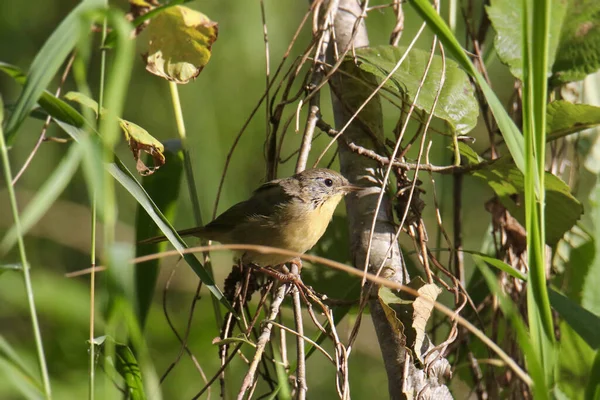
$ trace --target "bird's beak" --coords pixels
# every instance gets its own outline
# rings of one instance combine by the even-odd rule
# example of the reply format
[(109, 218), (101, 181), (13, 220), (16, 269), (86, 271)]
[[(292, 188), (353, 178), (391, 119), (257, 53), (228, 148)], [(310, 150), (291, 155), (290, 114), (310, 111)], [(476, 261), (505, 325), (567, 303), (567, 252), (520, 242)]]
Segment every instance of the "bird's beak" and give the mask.
[(352, 185), (346, 185), (341, 187), (341, 190), (347, 193), (360, 191), (364, 189), (363, 187)]

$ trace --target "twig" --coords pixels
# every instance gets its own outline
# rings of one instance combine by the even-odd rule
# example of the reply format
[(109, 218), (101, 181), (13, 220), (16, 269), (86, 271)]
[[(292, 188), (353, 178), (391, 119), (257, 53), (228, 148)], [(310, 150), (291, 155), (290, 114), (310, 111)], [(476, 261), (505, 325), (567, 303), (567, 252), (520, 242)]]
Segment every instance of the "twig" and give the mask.
[[(270, 338), (273, 325), (272, 322), (267, 322), (264, 327), (262, 333), (257, 342), (257, 348), (253, 359), (242, 383), (242, 386), (237, 397), (238, 400), (243, 400), (246, 391), (254, 385), (254, 376), (265, 349), (265, 347)], [(273, 300), (270, 313), (267, 319), (269, 321), (275, 320), (275, 319), (279, 312), (280, 307), (289, 288), (288, 284), (284, 284), (279, 287)]]
[[(294, 286), (292, 290), (293, 308), (296, 330), (299, 334), (296, 336), (297, 350), (297, 364), (296, 381), (297, 387), (296, 400), (305, 400), (306, 398), (307, 387), (306, 378), (306, 364), (305, 353), (304, 332), (302, 314), (302, 310), (300, 298), (300, 294), (298, 286)], [(299, 274), (299, 269), (297, 263), (292, 263), (292, 274)]]
[[(493, 163), (493, 160), (481, 162), (477, 164), (456, 166), (452, 165), (448, 166), (439, 166), (428, 164), (411, 163), (394, 160), (391, 166), (407, 170), (414, 170), (434, 172), (442, 174), (460, 174), (469, 173), (486, 167)], [(360, 155), (362, 155), (372, 159), (383, 165), (389, 165), (389, 158), (380, 155), (374, 151), (347, 141), (347, 146), (353, 151)]]
[[(197, 287), (190, 311), (185, 332), (184, 338), (181, 337), (170, 318), (168, 313), (167, 304), (167, 296), (171, 281), (175, 274), (177, 268), (177, 264), (171, 272), (171, 273), (165, 284), (163, 291), (163, 311), (168, 324), (180, 343), (181, 347), (176, 359), (171, 363), (160, 378), (160, 384), (164, 381), (170, 372), (177, 364), (181, 358), (184, 351), (189, 355), (205, 383), (207, 383), (207, 378), (198, 361), (187, 345), (187, 342), (191, 328), (193, 313), (199, 294), (202, 284), (201, 280)], [(210, 387), (209, 390), (208, 398), (210, 398)]]
[[(322, 257), (311, 255), (301, 254), (287, 250), (265, 246), (237, 244), (225, 245), (201, 246), (185, 249), (182, 251), (174, 250), (138, 257), (130, 260), (129, 264), (136, 264), (169, 256), (207, 251), (236, 250), (250, 250), (264, 253), (279, 254), (290, 256), (290, 258), (299, 258), (314, 263), (319, 263), (347, 273), (354, 276), (363, 277), (363, 272), (345, 264)], [(463, 317), (459, 315), (456, 320), (471, 332), (485, 344), (491, 348), (502, 360), (506, 362), (508, 367), (528, 385), (532, 385), (532, 381), (525, 371), (498, 346), (494, 341), (489, 338), (480, 330)], [(418, 292), (412, 288), (401, 284), (375, 275), (367, 272), (367, 279), (376, 284), (392, 289), (404, 291), (416, 297), (420, 296)], [(454, 311), (442, 304), (436, 301), (432, 301), (433, 306), (448, 317), (455, 317)], [(64, 275), (70, 277), (77, 276), (89, 273), (91, 269), (88, 268)], [(103, 265), (95, 268), (96, 271), (103, 271), (107, 269)]]
[[(45, 135), (52, 118), (49, 114), (45, 121), (41, 132), (37, 142), (36, 143), (30, 154), (19, 171), (15, 176), (12, 181), (12, 185), (14, 186), (28, 167), (39, 148), (42, 142), (47, 141), (46, 135)], [(69, 73), (75, 58), (75, 52), (73, 52), (66, 65), (63, 73), (58, 87), (55, 93), (55, 97), (59, 97), (64, 83)]]

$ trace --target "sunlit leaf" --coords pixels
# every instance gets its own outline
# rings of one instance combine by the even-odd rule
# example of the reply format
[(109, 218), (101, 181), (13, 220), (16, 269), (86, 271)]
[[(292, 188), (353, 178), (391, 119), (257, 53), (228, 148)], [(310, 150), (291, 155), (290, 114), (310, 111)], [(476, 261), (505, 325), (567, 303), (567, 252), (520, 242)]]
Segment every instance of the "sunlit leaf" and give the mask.
[(39, 399), (43, 398), (43, 386), (36, 376), (30, 372), (25, 363), (6, 339), (0, 335), (0, 369), (5, 371), (6, 377), (10, 376), (12, 382), (21, 392), (25, 396), (29, 399)]
[[(136, 162), (136, 169), (143, 176), (152, 174), (165, 163), (164, 150), (163, 144), (152, 136), (145, 129), (134, 123), (118, 117), (120, 127), (124, 134)], [(98, 111), (98, 106), (97, 102), (78, 92), (68, 92), (63, 98), (80, 104), (92, 109), (97, 115)], [(154, 167), (150, 168), (145, 165), (140, 156), (141, 151), (143, 151), (150, 155), (153, 160)], [(106, 110), (102, 109), (102, 115), (106, 115)]]
[[(467, 75), (454, 60), (446, 59), (444, 83), (434, 112), (435, 116), (448, 122), (457, 133), (464, 134), (472, 130), (477, 121), (479, 107), (474, 95), (472, 86)], [(400, 95), (406, 95), (406, 102), (413, 102), (427, 65), (431, 53), (418, 49), (412, 49), (400, 66), (385, 83), (386, 88)], [(379, 46), (357, 49), (350, 55), (345, 63), (356, 63), (360, 69), (374, 75), (381, 81), (394, 69), (398, 62), (405, 55), (407, 48), (391, 46)], [(429, 113), (433, 106), (435, 97), (440, 88), (443, 62), (441, 57), (435, 55), (422, 88), (416, 101), (416, 107)]]
[(443, 19), (428, 0), (409, 0), (409, 2), (424, 20), (428, 26), (438, 37), (448, 51), (465, 71), (471, 75), (479, 86), (486, 100), (513, 159), (515, 164), (521, 171), (525, 171), (525, 146), (523, 136), (505, 109), (503, 104), (498, 98), (481, 73), (475, 67), (472, 61), (466, 54), (463, 48)]
[(509, 265), (500, 260), (487, 256), (475, 254), (471, 255), (477, 259), (484, 261), (490, 265), (506, 273), (515, 278), (525, 281), (527, 280), (527, 277), (521, 272)]
[[(493, 0), (486, 10), (496, 32), (494, 45), (499, 57), (509, 68), (512, 74), (521, 81), (523, 77), (522, 64), (522, 40), (523, 35), (522, 26), (522, 0)], [(568, 3), (566, 0), (551, 0), (551, 17), (548, 62), (549, 67), (548, 72), (549, 74), (555, 56), (560, 37), (560, 33)]]
[[(545, 178), (546, 200), (546, 243), (552, 246), (561, 239), (565, 233), (572, 228), (582, 215), (583, 208), (580, 202), (571, 194), (569, 186), (559, 178), (547, 171)], [(502, 158), (490, 163), (486, 164), (477, 169), (471, 170), (470, 175), (482, 179), (495, 192), (502, 204), (521, 224), (525, 227), (525, 210), (521, 203), (524, 196), (524, 177), (520, 170), (506, 158)], [(464, 160), (470, 165), (476, 165), (482, 161), (471, 148), (463, 143), (459, 143), (459, 149)]]
[(187, 83), (198, 76), (210, 59), (212, 44), (216, 41), (218, 33), (217, 23), (211, 20), (203, 14), (183, 6), (175, 6), (165, 10), (153, 18), (148, 26), (149, 44), (148, 50), (145, 56), (146, 62), (146, 69), (151, 73), (177, 83)]

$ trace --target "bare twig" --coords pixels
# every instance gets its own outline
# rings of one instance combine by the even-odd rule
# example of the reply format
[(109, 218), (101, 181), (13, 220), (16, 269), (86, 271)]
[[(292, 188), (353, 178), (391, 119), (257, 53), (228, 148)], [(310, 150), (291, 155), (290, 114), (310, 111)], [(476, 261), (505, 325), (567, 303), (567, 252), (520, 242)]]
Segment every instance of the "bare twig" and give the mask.
[[(26, 170), (30, 164), (38, 150), (42, 142), (47, 141), (46, 134), (47, 128), (48, 128), (52, 118), (49, 114), (45, 121), (41, 132), (37, 142), (26, 160), (21, 168), (15, 176), (12, 181), (12, 185), (14, 186), (22, 175)], [(58, 87), (55, 93), (55, 97), (59, 97), (64, 83), (69, 73), (75, 58), (75, 52), (73, 52), (66, 65), (64, 70)]]
[[(306, 372), (305, 345), (304, 347), (304, 331), (299, 288), (296, 286), (292, 289), (293, 307), (295, 323), (298, 334), (296, 337), (297, 353), (297, 368), (296, 379), (297, 389), (296, 400), (305, 400), (307, 391)], [(292, 263), (292, 274), (299, 274), (298, 266), (294, 263)]]
[[(322, 257), (298, 253), (287, 250), (265, 246), (237, 244), (225, 245), (200, 246), (184, 249), (181, 253), (187, 254), (208, 251), (237, 250), (250, 250), (265, 253), (286, 255), (292, 258), (298, 258), (313, 263), (322, 264), (358, 277), (362, 277), (362, 272), (350, 266)], [(528, 385), (532, 385), (532, 379), (518, 365), (515, 361), (502, 350), (494, 341), (489, 338), (480, 330), (460, 315), (455, 316), (455, 312), (444, 305), (436, 301), (431, 301), (434, 307), (441, 312), (449, 317), (456, 317), (459, 324), (463, 326), (472, 333), (495, 352), (502, 360), (506, 362), (508, 367)], [(391, 280), (368, 273), (367, 278), (373, 283), (393, 289), (407, 292), (413, 296), (418, 297), (419, 293), (412, 288)], [(130, 264), (136, 264), (165, 257), (179, 255), (180, 250), (172, 250), (159, 253), (138, 257), (129, 261)], [(91, 272), (91, 268), (87, 268), (64, 275), (67, 277), (80, 276)], [(106, 266), (99, 266), (93, 269), (97, 272), (106, 270)]]
[(245, 394), (254, 384), (254, 378), (258, 365), (261, 360), (267, 343), (270, 339), (273, 323), (269, 321), (274, 321), (279, 312), (280, 307), (289, 288), (288, 284), (284, 284), (279, 287), (273, 299), (271, 306), (271, 310), (264, 327), (262, 333), (257, 342), (257, 348), (251, 364), (243, 380), (242, 385), (237, 397), (238, 400), (243, 400)]

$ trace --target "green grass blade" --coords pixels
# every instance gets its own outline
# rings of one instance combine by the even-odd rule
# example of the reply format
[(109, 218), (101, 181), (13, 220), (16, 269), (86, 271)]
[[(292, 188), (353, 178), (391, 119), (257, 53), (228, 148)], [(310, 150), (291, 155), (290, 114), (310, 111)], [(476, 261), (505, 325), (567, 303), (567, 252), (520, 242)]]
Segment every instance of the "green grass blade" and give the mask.
[(514, 304), (504, 293), (499, 284), (496, 277), (485, 263), (478, 259), (474, 258), (476, 265), (484, 277), (490, 289), (498, 298), (500, 307), (505, 316), (510, 320), (514, 329), (518, 343), (524, 354), (527, 364), (527, 369), (533, 381), (533, 391), (535, 399), (549, 399), (549, 391), (546, 384), (544, 372), (540, 364), (529, 336), (526, 326)]
[[(183, 252), (187, 247), (177, 232), (171, 225), (144, 189), (123, 164), (119, 161), (107, 166), (110, 173), (138, 202), (143, 209), (147, 212), (154, 222), (173, 245), (179, 252)], [(231, 311), (233, 310), (222, 293), (215, 284), (213, 279), (193, 254), (183, 254), (183, 256), (190, 266), (217, 299)]]
[(594, 360), (590, 374), (589, 382), (585, 390), (585, 400), (600, 400), (600, 351), (597, 351)]
[(40, 96), (49, 84), (68, 55), (72, 51), (80, 36), (82, 28), (81, 19), (85, 13), (103, 6), (103, 0), (84, 0), (64, 19), (48, 39), (33, 61), (22, 92), (11, 115), (6, 124), (6, 141), (10, 146), (18, 129), (33, 108)]
[[(168, 220), (173, 221), (177, 211), (176, 207), (180, 192), (181, 178), (183, 170), (182, 159), (182, 152), (177, 149), (170, 150), (170, 144), (166, 144), (165, 149), (166, 162), (159, 172), (146, 176), (142, 180), (142, 186)], [(144, 263), (135, 269), (135, 276), (137, 307), (137, 314), (140, 326), (144, 327), (146, 318), (151, 306), (159, 271), (159, 260), (152, 260)], [(144, 239), (160, 235), (160, 231), (157, 225), (153, 223), (151, 218), (141, 205), (136, 210), (136, 239), (138, 243)], [(136, 246), (136, 257), (157, 253), (166, 250), (167, 242)]]
[[(77, 170), (81, 160), (82, 154), (80, 147), (76, 144), (71, 146), (67, 154), (61, 161), (52, 174), (46, 180), (42, 187), (36, 191), (35, 197), (30, 201), (25, 209), (21, 214), (21, 232), (24, 236), (27, 231), (33, 227), (52, 205), (68, 184)], [(12, 226), (0, 243), (0, 254), (5, 254), (17, 243), (17, 236), (16, 227)]]
[(578, 304), (554, 289), (549, 289), (549, 297), (553, 307), (559, 314), (581, 337), (592, 349), (600, 349), (600, 317), (587, 310)]
[[(81, 114), (68, 104), (45, 91), (41, 96), (39, 102), (40, 106), (53, 117), (55, 122), (68, 134), (77, 141), (81, 141), (86, 137), (88, 132), (93, 130), (87, 123)], [(139, 197), (134, 197), (139, 202), (143, 202), (144, 209), (176, 249), (182, 250), (188, 247), (178, 235), (176, 231), (129, 171), (125, 172), (120, 172), (120, 167), (112, 163), (108, 168), (121, 176), (124, 182), (128, 182), (128, 186), (134, 190)], [(215, 284), (212, 278), (193, 254), (185, 254), (184, 258), (211, 292), (228, 310), (232, 311), (232, 307)], [(13, 71), (10, 76), (20, 76), (14, 73), (19, 68), (6, 64), (0, 64), (0, 70), (7, 72)], [(114, 162), (123, 165), (115, 155)], [(21, 84), (20, 79), (14, 79)]]
[(20, 260), (21, 262), (26, 295), (28, 301), (29, 311), (37, 353), (39, 366), (43, 384), (45, 396), (48, 400), (52, 398), (50, 382), (41, 334), (37, 314), (34, 297), (34, 293), (30, 274), (21, 226), (19, 213), (14, 188), (12, 184), (12, 176), (7, 148), (2, 127), (4, 107), (2, 99), (0, 96), (0, 153), (2, 160), (2, 167), (4, 174), (4, 178), (7, 185), (12, 215), (15, 223)]
[(483, 77), (477, 70), (460, 45), (442, 18), (435, 10), (428, 0), (409, 0), (410, 3), (426, 22), (428, 26), (438, 37), (445, 47), (454, 57), (457, 62), (474, 78), (481, 89), (488, 103), (513, 159), (518, 168), (525, 173), (525, 162), (524, 143), (522, 135), (504, 108), (502, 104)]
[(527, 285), (527, 305), (529, 325), (532, 337), (532, 343), (544, 369), (547, 384), (552, 387), (555, 375), (556, 357), (553, 322), (547, 288), (545, 240), (545, 191), (537, 188), (544, 187), (545, 173), (546, 116), (547, 92), (548, 41), (550, 18), (550, 3), (546, 0), (540, 0), (533, 3), (529, 2), (522, 2), (523, 58), (523, 80), (522, 109), (523, 131), (525, 143), (525, 199), (528, 265), (529, 269), (529, 279)]
[(41, 383), (29, 370), (23, 361), (7, 340), (2, 336), (0, 336), (0, 369), (5, 369), (7, 373), (6, 375), (11, 375), (13, 384), (28, 398), (35, 399), (41, 399), (43, 396), (43, 387)]

